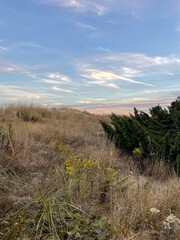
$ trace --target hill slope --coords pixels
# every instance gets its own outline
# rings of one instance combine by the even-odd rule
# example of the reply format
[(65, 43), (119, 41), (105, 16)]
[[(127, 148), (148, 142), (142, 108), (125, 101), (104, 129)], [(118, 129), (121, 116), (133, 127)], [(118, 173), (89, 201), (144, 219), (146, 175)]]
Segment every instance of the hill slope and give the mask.
[(176, 177), (170, 176), (163, 165), (154, 169), (154, 176), (161, 175), (164, 181), (145, 177), (139, 175), (130, 158), (122, 155), (105, 137), (98, 119), (105, 118), (74, 110), (62, 109), (51, 109), (17, 106), (0, 109), (0, 239), (60, 239), (111, 240), (131, 240), (180, 239), (180, 197), (180, 188), (179, 181)]

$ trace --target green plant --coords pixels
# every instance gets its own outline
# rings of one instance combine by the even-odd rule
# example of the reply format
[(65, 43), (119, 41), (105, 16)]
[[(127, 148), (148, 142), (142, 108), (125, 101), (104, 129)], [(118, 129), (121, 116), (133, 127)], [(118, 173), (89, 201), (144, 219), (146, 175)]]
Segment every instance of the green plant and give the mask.
[[(126, 153), (131, 154), (140, 147), (142, 150), (141, 156), (138, 156), (138, 160), (141, 160), (141, 170), (145, 171), (143, 162), (145, 159), (160, 160), (164, 160), (168, 165), (173, 166), (177, 173), (179, 172), (179, 161), (178, 154), (180, 154), (180, 101), (179, 97), (176, 101), (172, 102), (170, 106), (166, 109), (159, 106), (160, 105), (156, 106), (149, 109), (149, 114), (138, 110), (134, 107), (134, 115), (126, 116), (118, 116), (115, 114), (110, 114), (111, 124), (101, 121), (102, 126), (108, 138), (114, 142), (117, 147)], [(137, 160), (137, 153), (134, 159)]]

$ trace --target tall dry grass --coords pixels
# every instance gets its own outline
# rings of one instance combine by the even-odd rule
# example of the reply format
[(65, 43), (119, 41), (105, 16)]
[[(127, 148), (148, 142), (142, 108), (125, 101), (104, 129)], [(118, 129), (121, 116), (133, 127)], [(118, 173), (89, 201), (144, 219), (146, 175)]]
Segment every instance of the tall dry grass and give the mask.
[(151, 169), (151, 177), (141, 176), (130, 157), (122, 155), (112, 144), (108, 142), (99, 123), (99, 119), (103, 117), (68, 109), (47, 109), (39, 107), (10, 106), (0, 109), (0, 239), (10, 240), (21, 239), (27, 240), (32, 239), (53, 239), (118, 240), (171, 240), (180, 239), (180, 190), (179, 179), (169, 171), (163, 163), (159, 163)]

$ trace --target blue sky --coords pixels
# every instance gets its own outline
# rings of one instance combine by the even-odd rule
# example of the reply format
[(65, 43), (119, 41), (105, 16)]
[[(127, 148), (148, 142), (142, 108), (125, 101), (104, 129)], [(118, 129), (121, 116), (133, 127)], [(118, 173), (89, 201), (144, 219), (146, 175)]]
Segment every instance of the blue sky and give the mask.
[(107, 113), (111, 112), (126, 113), (130, 112), (135, 105), (140, 110), (145, 110), (150, 107), (159, 104), (166, 106), (180, 95), (180, 1), (176, 0), (95, 0), (0, 0), (0, 104), (9, 103), (36, 103), (54, 107), (63, 106), (71, 106), (75, 108), (87, 110), (98, 113)]

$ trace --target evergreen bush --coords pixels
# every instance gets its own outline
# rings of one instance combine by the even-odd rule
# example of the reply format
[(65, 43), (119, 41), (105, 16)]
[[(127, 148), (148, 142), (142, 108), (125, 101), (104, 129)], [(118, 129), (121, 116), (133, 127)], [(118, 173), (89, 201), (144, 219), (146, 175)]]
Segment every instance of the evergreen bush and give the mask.
[[(134, 108), (134, 114), (129, 116), (119, 116), (113, 113), (110, 115), (111, 123), (109, 124), (104, 121), (101, 121), (102, 126), (108, 138), (114, 142), (117, 148), (128, 154), (133, 154), (134, 149), (141, 148), (141, 155), (144, 162), (150, 159), (153, 161), (163, 160), (169, 165), (174, 167), (174, 168), (179, 175), (180, 171), (180, 97), (178, 97), (176, 101), (173, 101), (169, 107), (163, 108), (158, 105), (149, 109), (149, 113), (145, 113)], [(141, 170), (143, 170), (143, 166), (141, 164)]]

